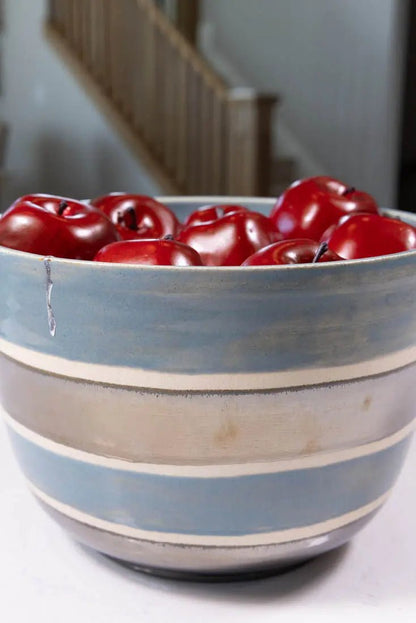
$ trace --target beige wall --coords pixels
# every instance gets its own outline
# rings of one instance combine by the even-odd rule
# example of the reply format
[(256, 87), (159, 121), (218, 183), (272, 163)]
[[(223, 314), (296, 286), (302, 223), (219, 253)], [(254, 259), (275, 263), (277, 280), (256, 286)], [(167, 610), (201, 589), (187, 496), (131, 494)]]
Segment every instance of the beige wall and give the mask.
[(394, 205), (395, 195), (403, 39), (402, 25), (407, 4), (406, 0), (202, 0), (204, 24), (210, 26), (214, 46), (232, 65), (240, 70), (250, 85), (263, 90), (280, 92), (283, 100), (281, 108), (282, 132), (277, 136), (282, 151), (297, 157), (303, 174), (328, 173), (374, 193), (381, 203)]

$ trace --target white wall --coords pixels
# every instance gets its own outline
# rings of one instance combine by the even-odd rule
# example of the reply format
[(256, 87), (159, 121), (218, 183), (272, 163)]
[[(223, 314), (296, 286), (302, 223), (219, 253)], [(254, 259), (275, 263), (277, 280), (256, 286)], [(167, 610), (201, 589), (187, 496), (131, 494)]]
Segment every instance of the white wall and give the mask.
[(203, 0), (203, 22), (213, 27), (214, 47), (235, 67), (242, 71), (249, 85), (261, 90), (276, 92), (283, 96), (279, 116), (282, 122), (281, 133), (277, 132), (277, 146), (284, 155), (293, 155), (299, 159), (302, 175), (328, 173), (373, 193), (384, 205), (393, 205), (395, 198), (402, 64), (403, 24), (407, 0)]
[(0, 117), (8, 122), (11, 127), (7, 164), (9, 178), (4, 199), (5, 207), (17, 196), (31, 192), (46, 192), (64, 194), (77, 197), (88, 197), (112, 190), (125, 190), (147, 194), (156, 194), (160, 190), (108, 125), (65, 67), (42, 37), (42, 27), (46, 4), (45, 0), (5, 0), (5, 30), (2, 36), (3, 93), (0, 97)]

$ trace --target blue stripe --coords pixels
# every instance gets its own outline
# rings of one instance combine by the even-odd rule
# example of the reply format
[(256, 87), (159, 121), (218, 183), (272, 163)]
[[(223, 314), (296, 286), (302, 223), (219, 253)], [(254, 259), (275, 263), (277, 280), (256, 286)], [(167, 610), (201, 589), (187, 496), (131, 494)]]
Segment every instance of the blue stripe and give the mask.
[(0, 337), (18, 345), (44, 353), (84, 362), (186, 374), (260, 372), (345, 365), (367, 360), (416, 345), (416, 286), (415, 253), (395, 255), (383, 260), (339, 265), (288, 267), (277, 270), (256, 270), (238, 268), (220, 273), (214, 270), (159, 269), (59, 262), (52, 262), (52, 277), (54, 284), (52, 303), (57, 323), (56, 338), (49, 336), (45, 299), (45, 275), (42, 262), (30, 256), (5, 252), (0, 249)]
[(408, 444), (407, 439), (390, 448), (369, 456), (322, 467), (285, 472), (222, 478), (190, 478), (152, 475), (96, 466), (55, 454), (36, 445), (10, 430), (11, 437), (18, 459), (25, 474), (33, 484), (50, 496), (79, 510), (101, 519), (139, 529), (183, 534), (232, 536), (248, 534), (257, 534), (314, 524), (343, 514), (370, 503), (391, 488), (399, 472)]

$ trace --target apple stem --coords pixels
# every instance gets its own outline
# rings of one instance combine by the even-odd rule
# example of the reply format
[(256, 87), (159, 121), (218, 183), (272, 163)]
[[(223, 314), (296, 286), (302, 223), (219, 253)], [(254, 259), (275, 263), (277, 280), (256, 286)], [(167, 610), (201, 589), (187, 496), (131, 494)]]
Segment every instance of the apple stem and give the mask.
[(328, 251), (329, 247), (327, 242), (322, 242), (319, 246), (312, 261), (312, 263), (317, 263), (322, 256)]
[(354, 193), (356, 190), (356, 188), (352, 186), (350, 186), (345, 189), (342, 194), (344, 196), (348, 196), (350, 194)]
[[(117, 217), (118, 224), (122, 224), (129, 229), (136, 231), (138, 227), (136, 212), (133, 206), (127, 208), (123, 211), (118, 212)], [(127, 222), (126, 216), (130, 217)]]
[(58, 215), (62, 216), (65, 210), (68, 206), (68, 203), (65, 201), (61, 201), (58, 208)]
[(174, 236), (172, 234), (168, 234), (163, 237), (163, 240), (167, 240), (170, 241), (174, 240)]

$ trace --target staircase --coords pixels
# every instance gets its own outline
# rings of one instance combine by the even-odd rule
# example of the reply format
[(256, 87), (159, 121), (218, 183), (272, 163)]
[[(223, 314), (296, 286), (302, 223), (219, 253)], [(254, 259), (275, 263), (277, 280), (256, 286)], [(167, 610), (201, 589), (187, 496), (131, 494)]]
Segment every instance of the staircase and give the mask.
[(277, 99), (274, 95), (257, 93), (249, 88), (231, 88), (200, 54), (186, 34), (180, 31), (152, 0), (50, 0), (48, 21), (45, 30), (48, 39), (99, 108), (128, 144), (135, 155), (149, 170), (164, 192), (174, 194), (269, 195), (275, 186), (275, 165), (272, 158), (272, 118)]

